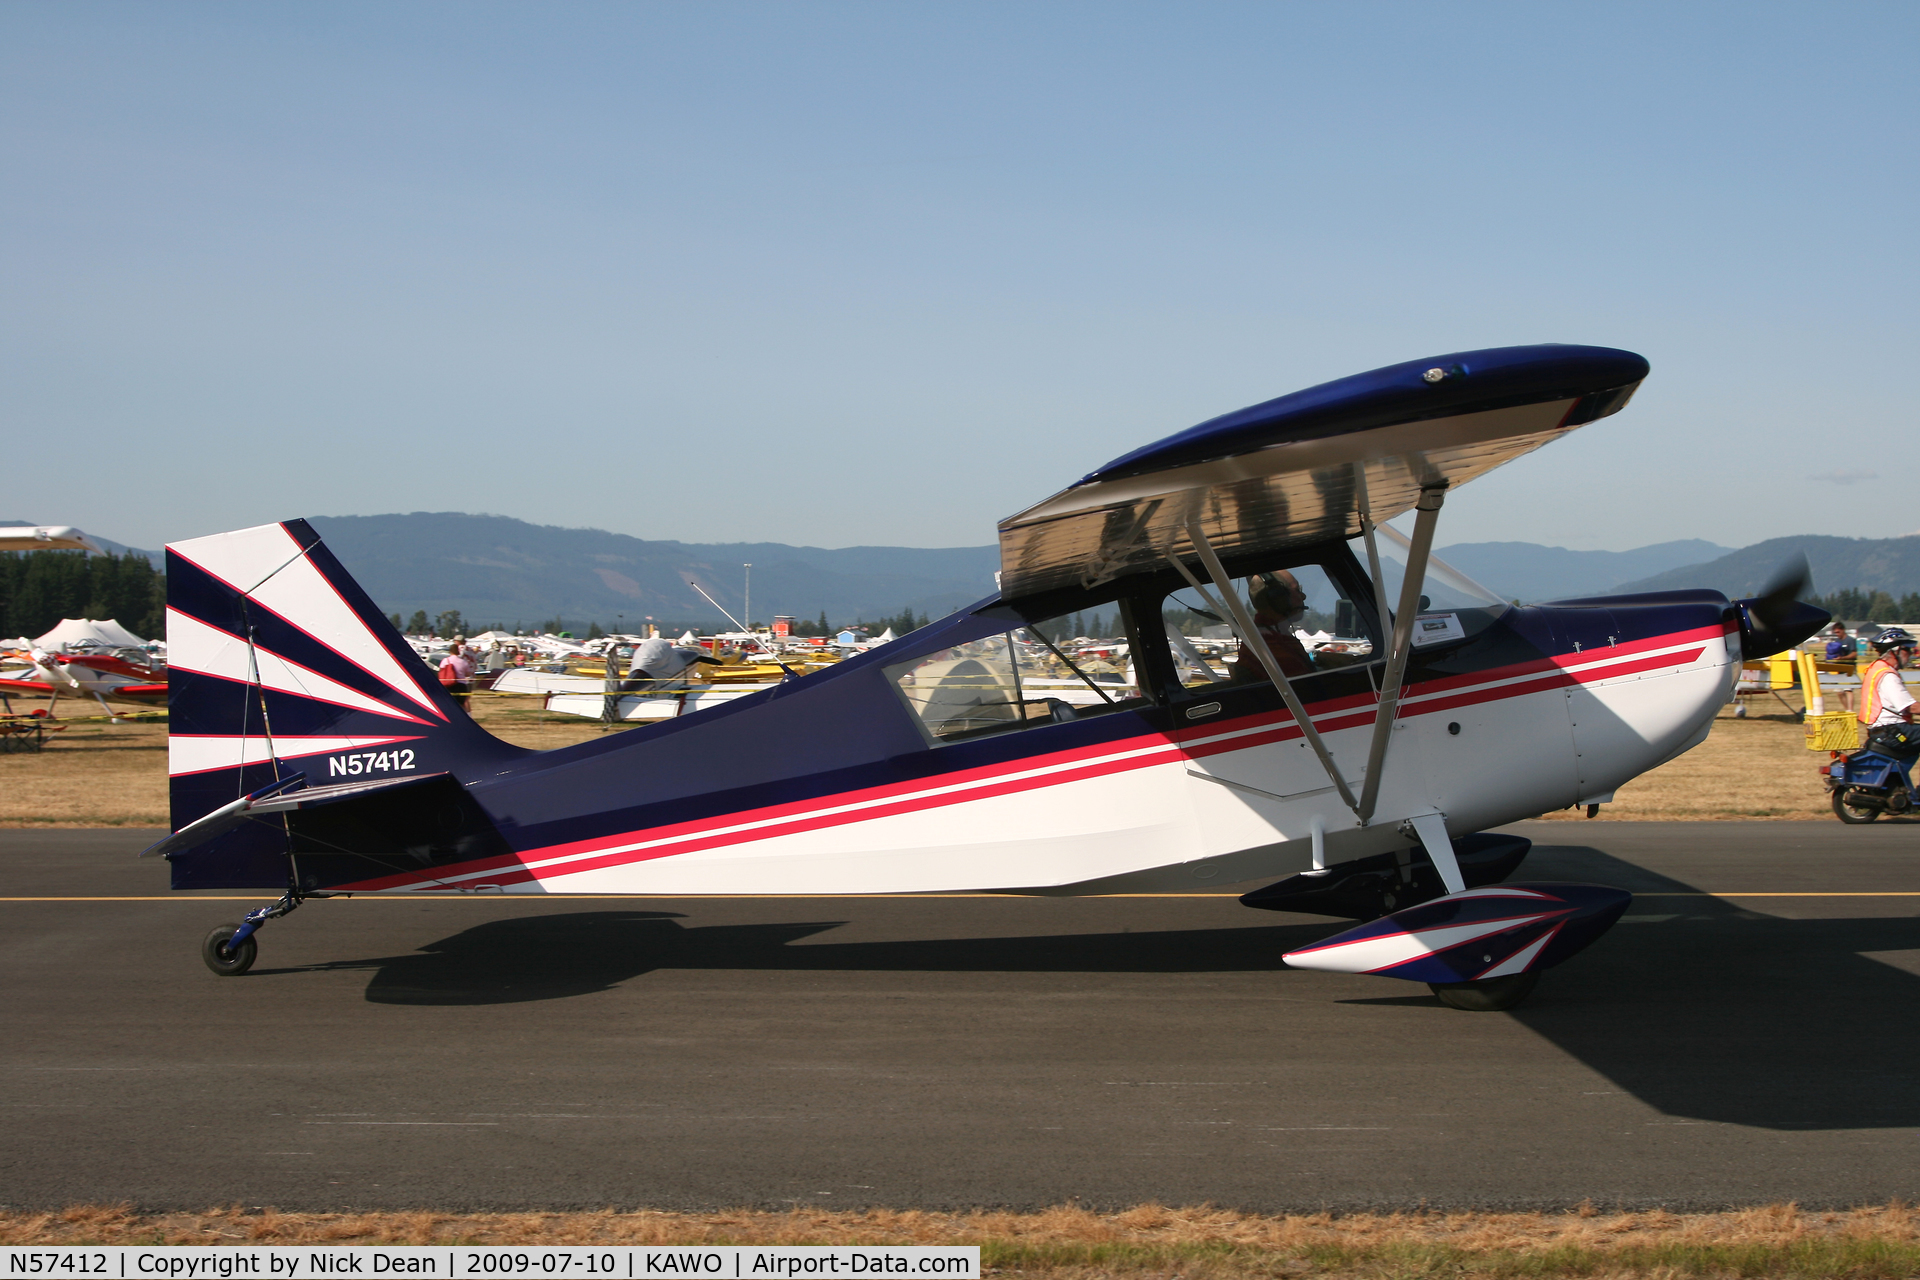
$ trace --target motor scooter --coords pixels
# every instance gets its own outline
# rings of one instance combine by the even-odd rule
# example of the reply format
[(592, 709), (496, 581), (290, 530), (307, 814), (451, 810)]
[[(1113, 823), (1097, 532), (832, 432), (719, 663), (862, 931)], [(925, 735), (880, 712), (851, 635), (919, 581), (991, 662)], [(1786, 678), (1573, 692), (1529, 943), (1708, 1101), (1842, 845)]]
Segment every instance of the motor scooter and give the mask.
[(1893, 754), (1881, 749), (1870, 734), (1867, 745), (1852, 753), (1833, 752), (1829, 763), (1821, 767), (1836, 817), (1845, 824), (1862, 824), (1876, 821), (1883, 813), (1897, 816), (1920, 808), (1920, 792), (1916, 792), (1912, 771), (1917, 755)]

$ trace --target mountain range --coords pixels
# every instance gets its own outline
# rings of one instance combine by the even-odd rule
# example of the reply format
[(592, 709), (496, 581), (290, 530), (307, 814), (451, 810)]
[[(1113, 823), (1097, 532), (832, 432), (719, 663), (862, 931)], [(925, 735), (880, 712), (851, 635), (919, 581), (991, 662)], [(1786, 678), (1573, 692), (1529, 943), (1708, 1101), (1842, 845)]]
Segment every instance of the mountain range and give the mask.
[(1525, 602), (1608, 593), (1624, 582), (1713, 560), (1729, 553), (1732, 549), (1696, 539), (1661, 543), (1626, 551), (1579, 551), (1524, 542), (1460, 543), (1437, 549), (1436, 554), (1489, 589)]
[(935, 549), (890, 547), (818, 548), (771, 543), (696, 544), (646, 540), (599, 530), (535, 525), (502, 516), (414, 512), (405, 515), (314, 517), (310, 521), (327, 545), (382, 608), (403, 614), (457, 609), (470, 621), (532, 626), (555, 617), (574, 625), (596, 620), (610, 629), (632, 630), (648, 615), (663, 623), (721, 623), (724, 619), (689, 585), (696, 582), (738, 618), (743, 614), (750, 563), (752, 612), (759, 622), (781, 613), (812, 619), (824, 611), (833, 623), (895, 616), (904, 609), (936, 618), (994, 592), (998, 546)]
[[(503, 516), (418, 512), (371, 516), (314, 517), (312, 522), (336, 554), (383, 609), (403, 614), (458, 610), (472, 622), (530, 626), (558, 617), (571, 626), (634, 624), (650, 615), (662, 623), (721, 623), (722, 617), (690, 586), (696, 581), (737, 617), (742, 613), (750, 563), (753, 614), (762, 622), (778, 612), (811, 619), (824, 611), (833, 623), (894, 617), (904, 609), (935, 618), (995, 591), (996, 545), (956, 548), (858, 547), (831, 549), (763, 542), (710, 544), (644, 539), (598, 530), (537, 525)], [(1621, 592), (1707, 587), (1734, 597), (1756, 594), (1796, 551), (1808, 555), (1818, 593), (1857, 588), (1899, 595), (1920, 591), (1920, 535), (1885, 540), (1799, 534), (1732, 549), (1699, 539), (1666, 542), (1625, 551), (1579, 551), (1525, 542), (1458, 543), (1437, 550), (1442, 559), (1508, 598), (1532, 601)], [(111, 550), (152, 554), (102, 540)]]
[(1705, 563), (1675, 568), (1621, 584), (1622, 591), (1649, 591), (1708, 586), (1735, 598), (1757, 594), (1795, 553), (1805, 553), (1811, 566), (1814, 592), (1829, 593), (1852, 588), (1886, 592), (1896, 597), (1920, 590), (1920, 534), (1888, 539), (1860, 539), (1828, 536), (1802, 535), (1768, 540), (1730, 552)]

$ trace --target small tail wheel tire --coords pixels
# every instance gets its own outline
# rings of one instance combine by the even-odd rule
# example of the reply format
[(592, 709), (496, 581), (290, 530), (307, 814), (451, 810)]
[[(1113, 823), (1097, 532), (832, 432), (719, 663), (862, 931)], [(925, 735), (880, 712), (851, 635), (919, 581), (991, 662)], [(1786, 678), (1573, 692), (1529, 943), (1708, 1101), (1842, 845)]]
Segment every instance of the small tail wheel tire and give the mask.
[(1492, 978), (1448, 984), (1429, 983), (1430, 990), (1447, 1006), (1466, 1011), (1499, 1011), (1511, 1008), (1522, 1002), (1534, 989), (1538, 976), (1536, 971)]
[(205, 964), (214, 974), (222, 976), (238, 976), (248, 972), (257, 957), (257, 941), (252, 934), (235, 946), (227, 945), (240, 924), (228, 923), (217, 927), (207, 934), (202, 945), (202, 957)]
[(1846, 789), (1835, 789), (1832, 794), (1832, 806), (1836, 816), (1845, 824), (1864, 824), (1873, 822), (1881, 816), (1883, 809), (1878, 804), (1867, 804), (1850, 800), (1850, 792)]

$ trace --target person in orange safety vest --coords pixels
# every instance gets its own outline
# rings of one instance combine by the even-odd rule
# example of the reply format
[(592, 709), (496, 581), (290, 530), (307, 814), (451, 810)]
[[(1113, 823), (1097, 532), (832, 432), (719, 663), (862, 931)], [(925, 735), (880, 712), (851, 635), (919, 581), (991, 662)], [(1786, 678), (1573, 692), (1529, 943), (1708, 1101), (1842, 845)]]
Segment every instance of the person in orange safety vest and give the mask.
[(1913, 661), (1916, 640), (1908, 631), (1898, 627), (1882, 630), (1870, 641), (1878, 655), (1862, 677), (1861, 699), (1856, 714), (1861, 723), (1870, 728), (1911, 723), (1916, 699), (1908, 691), (1899, 673)]

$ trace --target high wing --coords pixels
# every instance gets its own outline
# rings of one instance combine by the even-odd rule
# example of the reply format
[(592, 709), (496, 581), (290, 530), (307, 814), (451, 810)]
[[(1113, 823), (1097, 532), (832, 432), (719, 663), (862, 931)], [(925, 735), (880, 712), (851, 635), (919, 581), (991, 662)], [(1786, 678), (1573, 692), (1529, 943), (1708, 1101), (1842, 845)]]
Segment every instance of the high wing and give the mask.
[(1223, 556), (1283, 549), (1289, 545), (1357, 535), (1364, 515), (1377, 525), (1415, 507), (1423, 490), (1457, 486), (1626, 405), (1650, 366), (1635, 353), (1610, 348), (1550, 344), (1462, 352), (1394, 365), (1313, 387), (1213, 419), (1130, 453), (1096, 470), (1071, 487), (999, 523), (1002, 595), (1013, 600), (1062, 587), (1087, 586), (1166, 565), (1189, 523)]
[(92, 537), (70, 526), (20, 526), (16, 527), (0, 527), (0, 550), (19, 551), (74, 549), (103, 554), (104, 550)]

